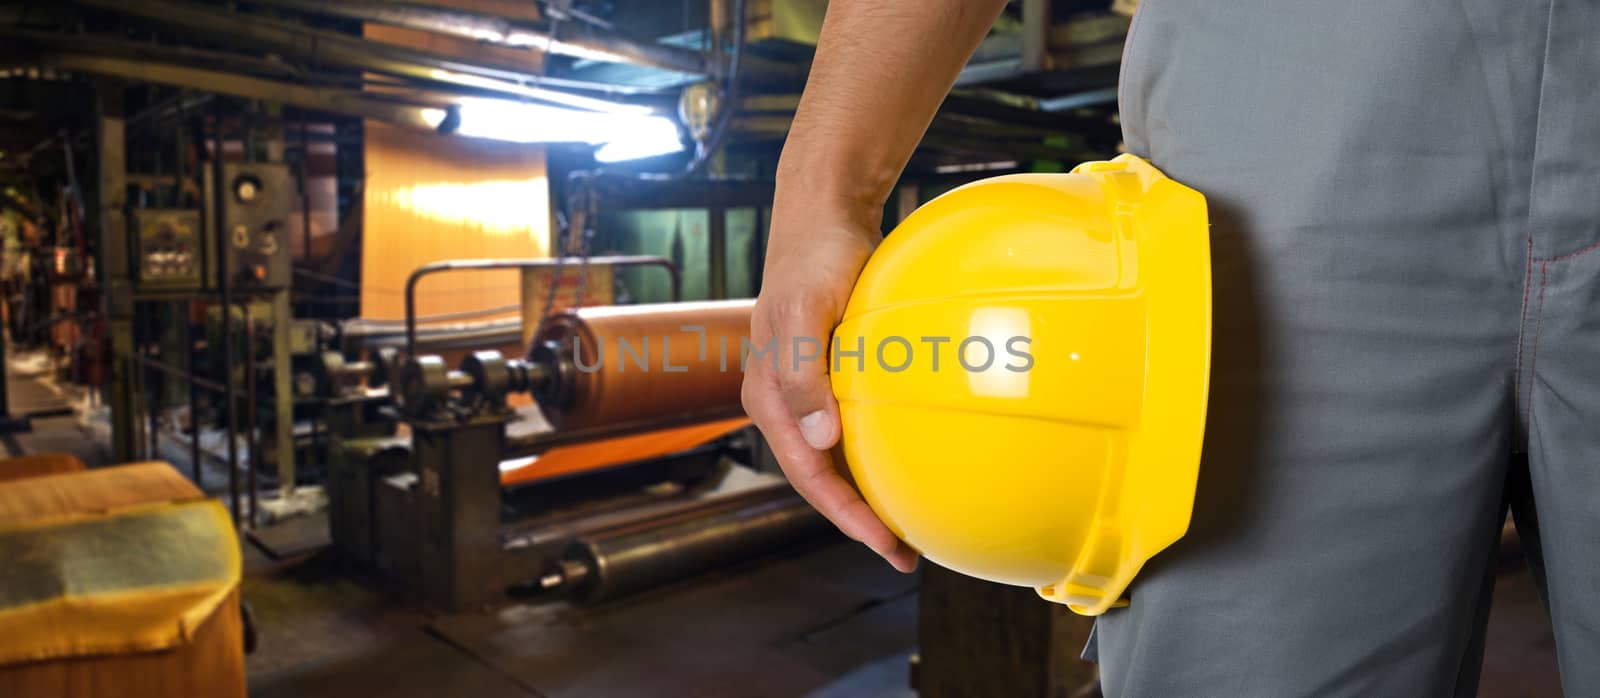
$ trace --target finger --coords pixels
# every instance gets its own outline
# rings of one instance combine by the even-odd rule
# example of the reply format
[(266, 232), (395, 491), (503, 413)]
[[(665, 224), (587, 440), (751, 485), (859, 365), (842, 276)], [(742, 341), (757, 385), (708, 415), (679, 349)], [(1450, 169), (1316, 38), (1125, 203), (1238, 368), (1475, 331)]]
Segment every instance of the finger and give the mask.
[[(896, 548), (889, 552), (878, 552), (901, 572), (914, 572), (921, 554), (896, 536)], [(842, 444), (829, 449), (828, 453), (835, 470), (856, 495), (860, 497), (860, 489), (849, 467)], [(881, 523), (883, 518), (877, 517)]]
[(772, 377), (753, 374), (747, 375), (744, 396), (746, 410), (766, 437), (784, 472), (798, 493), (847, 536), (864, 544), (904, 573), (915, 569), (917, 555), (894, 535), (865, 503), (857, 492), (836, 470), (829, 453), (811, 447), (801, 435)]
[(776, 350), (779, 355), (776, 374), (778, 392), (806, 444), (817, 450), (827, 449), (836, 444), (840, 436), (838, 408), (832, 391), (827, 369), (827, 346), (831, 339), (831, 323), (825, 320), (814, 302), (782, 302), (769, 313), (771, 335), (779, 338)]

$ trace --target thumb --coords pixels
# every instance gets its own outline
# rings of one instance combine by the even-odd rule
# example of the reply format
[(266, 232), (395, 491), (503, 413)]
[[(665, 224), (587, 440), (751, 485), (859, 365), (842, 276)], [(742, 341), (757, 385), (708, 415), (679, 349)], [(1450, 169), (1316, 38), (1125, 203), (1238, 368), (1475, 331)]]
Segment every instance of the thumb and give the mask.
[(827, 369), (827, 354), (820, 338), (794, 337), (779, 370), (778, 381), (780, 392), (807, 444), (817, 450), (827, 450), (838, 442), (840, 432), (837, 402), (833, 395)]

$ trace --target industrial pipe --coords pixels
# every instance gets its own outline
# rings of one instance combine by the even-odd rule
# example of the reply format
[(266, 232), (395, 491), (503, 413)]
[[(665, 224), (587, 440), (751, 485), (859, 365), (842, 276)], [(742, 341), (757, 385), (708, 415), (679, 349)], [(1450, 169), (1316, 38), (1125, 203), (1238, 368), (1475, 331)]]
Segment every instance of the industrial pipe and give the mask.
[(726, 509), (708, 515), (702, 510), (626, 525), (585, 535), (574, 541), (555, 568), (540, 577), (539, 586), (545, 592), (566, 593), (589, 604), (602, 602), (731, 564), (826, 533), (833, 529), (817, 512), (785, 484), (764, 490), (754, 497), (737, 499)]
[(591, 28), (582, 37), (558, 37), (552, 40), (546, 31), (524, 25), (499, 16), (481, 14), (455, 9), (438, 9), (382, 2), (351, 2), (331, 3), (324, 0), (251, 0), (252, 4), (265, 5), (324, 15), (384, 24), (509, 46), (534, 48), (556, 54), (594, 59), (599, 58), (697, 75), (706, 72), (706, 58), (700, 53), (667, 45), (639, 42), (612, 32)]
[(234, 12), (197, 3), (149, 0), (131, 3), (118, 0), (77, 0), (81, 3), (180, 30), (226, 34), (234, 44), (310, 61), (323, 66), (338, 65), (396, 77), (475, 90), (486, 90), (510, 97), (568, 106), (587, 97), (565, 93), (560, 90), (585, 90), (611, 94), (638, 94), (646, 89), (611, 83), (598, 83), (547, 77), (522, 64), (507, 64), (478, 57), (468, 61), (458, 56), (311, 28), (303, 24)]

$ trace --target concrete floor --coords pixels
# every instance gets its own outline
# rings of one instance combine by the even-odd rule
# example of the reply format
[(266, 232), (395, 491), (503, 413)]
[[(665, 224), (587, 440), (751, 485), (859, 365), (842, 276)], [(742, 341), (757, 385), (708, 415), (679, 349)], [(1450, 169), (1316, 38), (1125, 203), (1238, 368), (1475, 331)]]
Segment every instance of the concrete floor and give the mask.
[[(247, 542), (244, 597), (253, 607), (261, 645), (248, 659), (252, 695), (259, 698), (376, 695), (392, 698), (412, 696), (588, 696), (639, 695), (864, 697), (913, 695), (906, 687), (906, 664), (915, 635), (915, 581), (888, 571), (852, 544), (838, 543), (789, 553), (598, 608), (564, 606), (516, 607), (489, 614), (434, 618), (408, 609), (404, 600), (384, 595), (325, 552), (274, 561)], [(1512, 559), (1497, 577), (1480, 695), (1495, 698), (1560, 696), (1553, 639), (1535, 588), (1522, 565)], [(97, 466), (109, 460), (104, 419), (91, 416), (38, 418), (31, 433), (0, 435), (0, 449), (9, 455), (66, 450)], [(72, 397), (32, 371), (9, 371), (13, 414), (72, 403)]]
[(888, 571), (850, 544), (830, 543), (591, 609), (563, 604), (509, 607), (491, 613), (432, 616), (408, 610), (403, 599), (386, 597), (355, 581), (328, 555), (255, 571), (243, 585), (260, 628), (260, 649), (248, 659), (253, 697), (344, 698), (360, 691), (390, 696), (558, 696), (579, 698), (630, 695), (734, 696), (912, 696), (906, 685), (907, 660), (915, 637), (915, 580)]
[[(910, 590), (854, 610), (848, 602), (837, 606), (835, 621), (825, 620), (828, 597), (859, 598), (842, 590), (799, 598), (766, 591), (794, 565), (792, 560), (776, 560), (666, 589), (604, 609), (515, 608), (498, 615), (434, 618), (406, 611), (400, 599), (384, 599), (324, 561), (310, 560), (250, 575), (244, 587), (262, 627), (262, 648), (250, 658), (252, 694), (259, 697), (346, 697), (354, 690), (377, 690), (386, 696), (610, 696), (614, 695), (805, 696), (812, 698), (908, 697), (906, 662), (914, 642), (915, 598)], [(1553, 639), (1533, 582), (1521, 565), (1511, 565), (1498, 576), (1479, 695), (1488, 698), (1535, 698), (1560, 696)], [(871, 576), (872, 561), (847, 543), (805, 553), (813, 558), (798, 566), (823, 564), (852, 576)], [(750, 642), (765, 643), (752, 653)], [(744, 662), (761, 659), (756, 669)], [(851, 557), (853, 566), (836, 565)]]

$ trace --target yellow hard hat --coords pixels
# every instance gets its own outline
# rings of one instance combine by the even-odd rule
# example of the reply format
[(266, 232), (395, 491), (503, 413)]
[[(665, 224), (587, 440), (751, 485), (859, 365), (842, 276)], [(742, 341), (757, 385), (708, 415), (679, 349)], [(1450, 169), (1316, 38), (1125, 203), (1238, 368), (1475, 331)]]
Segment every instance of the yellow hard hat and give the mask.
[(989, 178), (950, 191), (916, 210), (891, 233), (864, 267), (834, 338), (830, 369), (841, 412), (844, 457), (866, 501), (898, 536), (933, 562), (974, 577), (1031, 588), (1083, 615), (1098, 615), (1116, 604), (1145, 561), (1183, 536), (1191, 516), (1202, 441), (1209, 370), (1211, 292), (1205, 199), (1135, 156), (1123, 155), (1111, 161), (1083, 163), (1068, 174), (1020, 174)]

